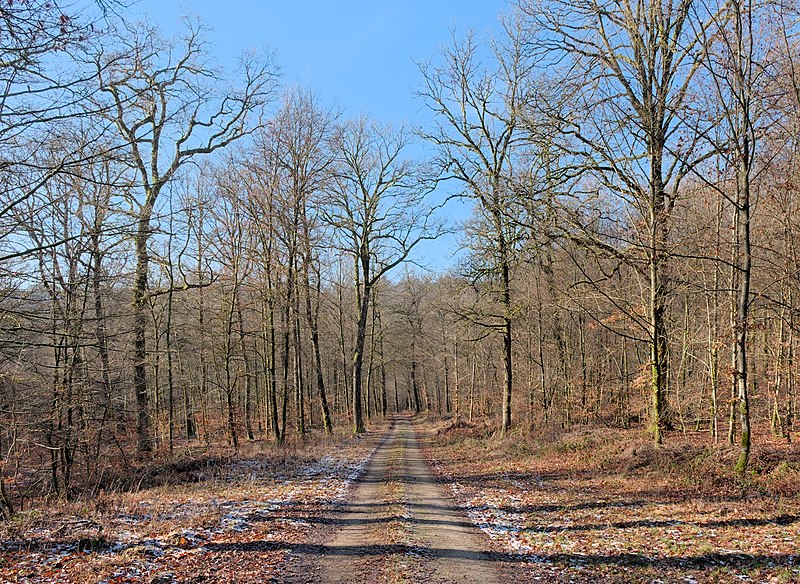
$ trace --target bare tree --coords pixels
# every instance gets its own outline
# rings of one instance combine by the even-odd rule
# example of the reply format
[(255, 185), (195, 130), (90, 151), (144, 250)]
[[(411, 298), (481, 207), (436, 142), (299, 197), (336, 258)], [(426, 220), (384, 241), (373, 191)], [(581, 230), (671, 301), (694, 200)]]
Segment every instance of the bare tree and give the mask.
[(512, 288), (511, 273), (521, 235), (518, 222), (512, 218), (516, 194), (513, 185), (524, 143), (521, 113), (531, 80), (532, 66), (524, 50), (519, 31), (511, 23), (504, 37), (493, 43), (489, 62), (482, 62), (479, 47), (472, 34), (445, 50), (438, 65), (426, 64), (421, 67), (424, 84), (419, 94), (436, 116), (434, 127), (423, 135), (439, 149), (438, 163), (445, 177), (460, 182), (461, 190), (458, 195), (478, 202), (473, 240), (477, 252), (475, 277), (488, 279), (494, 285), (489, 292), (497, 297), (501, 312), (490, 317), (486, 324), (501, 333), (503, 341), (504, 380), (502, 402), (501, 435), (510, 429), (513, 380)]
[[(552, 66), (562, 80), (562, 95), (570, 95), (575, 105), (567, 110), (557, 107), (551, 110), (562, 133), (564, 148), (590, 173), (591, 181), (586, 188), (616, 196), (615, 212), (618, 218), (627, 217), (629, 221), (615, 250), (613, 237), (604, 237), (607, 250), (642, 269), (647, 318), (643, 325), (650, 350), (652, 416), (651, 427), (656, 443), (660, 443), (667, 420), (667, 388), (669, 377), (667, 318), (669, 287), (664, 274), (669, 260), (670, 217), (680, 192), (681, 182), (700, 157), (697, 151), (698, 133), (690, 114), (687, 97), (701, 64), (706, 29), (719, 8), (715, 5), (703, 6), (690, 0), (680, 2), (612, 0), (607, 2), (555, 0), (539, 3), (522, 0), (518, 5), (531, 24), (530, 48), (545, 57), (544, 64)], [(535, 105), (547, 109), (548, 103)]]
[(254, 271), (257, 275), (255, 284), (259, 292), (261, 308), (261, 360), (265, 390), (265, 423), (271, 428), (276, 442), (281, 443), (283, 439), (278, 408), (277, 367), (277, 334), (276, 311), (279, 292), (278, 266), (286, 263), (279, 244), (279, 205), (277, 201), (282, 178), (274, 133), (263, 130), (249, 152), (241, 176), (248, 184), (248, 192), (246, 212), (254, 230), (255, 242), (251, 251), (254, 257)]
[[(318, 322), (321, 281), (319, 262), (320, 251), (316, 240), (319, 236), (320, 222), (316, 209), (324, 205), (324, 188), (334, 156), (331, 147), (331, 136), (336, 118), (334, 114), (321, 108), (316, 97), (306, 90), (296, 89), (286, 93), (284, 105), (272, 124), (276, 141), (277, 154), (295, 204), (294, 229), (297, 233), (300, 256), (297, 273), (305, 302), (305, 313), (312, 344), (317, 391), (319, 396), (324, 428), (327, 434), (333, 431), (323, 373)], [(312, 272), (316, 283), (312, 283)]]
[(329, 204), (325, 211), (327, 220), (337, 233), (342, 251), (354, 260), (358, 323), (352, 359), (352, 400), (354, 433), (365, 432), (362, 401), (362, 370), (370, 304), (374, 287), (383, 276), (406, 260), (419, 242), (438, 236), (441, 229), (433, 223), (431, 206), (426, 205), (425, 198), (432, 185), (425, 167), (402, 158), (409, 139), (407, 132), (379, 126), (364, 117), (345, 123), (338, 132), (335, 145), (337, 152)]
[[(709, 37), (705, 42), (707, 48), (705, 64), (710, 77), (716, 111), (720, 112), (718, 124), (722, 138), (714, 146), (724, 172), (720, 183), (711, 185), (717, 193), (729, 203), (733, 210), (732, 224), (733, 242), (731, 253), (731, 321), (733, 333), (731, 360), (733, 379), (733, 394), (732, 407), (737, 409), (740, 431), (740, 452), (735, 468), (737, 475), (743, 476), (747, 468), (751, 444), (750, 400), (748, 393), (748, 335), (751, 322), (753, 245), (751, 231), (751, 214), (760, 138), (765, 132), (770, 121), (767, 112), (774, 110), (773, 93), (768, 87), (775, 76), (777, 61), (768, 57), (759, 47), (760, 30), (767, 26), (765, 18), (772, 13), (753, 4), (752, 0), (731, 0), (724, 11), (715, 18), (715, 29), (703, 32)], [(710, 37), (713, 33), (716, 42), (712, 45)]]
[[(181, 167), (196, 157), (209, 154), (250, 133), (260, 123), (256, 117), (274, 93), (276, 72), (271, 60), (244, 60), (240, 89), (223, 87), (218, 75), (203, 60), (206, 49), (199, 28), (191, 25), (180, 43), (166, 42), (151, 28), (127, 27), (119, 51), (108, 55), (102, 52), (96, 57), (97, 81), (102, 93), (109, 98), (107, 116), (116, 128), (129, 161), (140, 181), (141, 198), (136, 200), (136, 221), (135, 244), (136, 266), (133, 290), (134, 330), (134, 382), (138, 419), (137, 425), (138, 451), (152, 451), (146, 369), (147, 353), (146, 344), (149, 261), (148, 242), (153, 230), (151, 221), (156, 203), (164, 187)], [(106, 66), (110, 58), (116, 63), (110, 67)]]

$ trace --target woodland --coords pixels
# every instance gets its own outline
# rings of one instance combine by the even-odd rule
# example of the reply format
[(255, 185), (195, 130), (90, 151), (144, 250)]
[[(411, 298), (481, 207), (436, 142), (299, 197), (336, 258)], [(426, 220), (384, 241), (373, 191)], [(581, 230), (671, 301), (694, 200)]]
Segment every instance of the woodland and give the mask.
[[(792, 446), (797, 428), (800, 320), (800, 7), (783, 0), (517, 0), (508, 5), (501, 34), (489, 39), (464, 31), (420, 66), (416, 98), (433, 120), (423, 127), (386, 124), (369, 116), (345, 117), (324, 94), (283, 83), (280, 65), (268, 51), (247, 53), (234, 71), (216, 64), (204, 24), (187, 18), (181, 38), (168, 38), (153, 26), (127, 18), (125, 6), (109, 0), (63, 4), (47, 0), (9, 0), (0, 6), (0, 513), (7, 523), (31, 508), (137, 490), (151, 483), (158, 464), (174, 469), (217, 455), (234, 461), (264, 447), (272, 454), (357, 439), (403, 411), (417, 414), (453, 435), (481, 434), (499, 451), (530, 443), (559, 445), (563, 436), (615, 436), (668, 464), (680, 443), (724, 460), (719, 489), (746, 493), (763, 473), (779, 471), (786, 485), (800, 478), (800, 457)], [(448, 268), (434, 269), (420, 261), (419, 249), (456, 235), (462, 249)], [(604, 440), (581, 438), (562, 452), (602, 451)], [(447, 220), (453, 204), (472, 209), (464, 223)]]

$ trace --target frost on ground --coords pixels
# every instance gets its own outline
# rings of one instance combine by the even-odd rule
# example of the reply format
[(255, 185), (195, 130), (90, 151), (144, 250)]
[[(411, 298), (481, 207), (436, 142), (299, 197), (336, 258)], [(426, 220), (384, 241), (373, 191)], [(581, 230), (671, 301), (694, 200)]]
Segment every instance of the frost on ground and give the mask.
[(363, 471), (370, 453), (366, 445), (359, 444), (279, 470), (270, 458), (235, 461), (227, 466), (219, 479), (198, 485), (164, 488), (136, 494), (113, 496), (93, 510), (82, 509), (88, 519), (56, 513), (54, 517), (34, 512), (23, 514), (9, 527), (0, 544), (0, 581), (29, 582), (101, 582), (106, 583), (202, 580), (248, 581), (273, 576), (288, 551), (299, 544), (325, 508), (341, 503), (353, 483)]
[[(533, 548), (525, 542), (523, 525), (524, 517), (521, 513), (508, 510), (518, 508), (522, 499), (506, 490), (497, 489), (490, 493), (474, 494), (457, 480), (446, 484), (449, 491), (474, 524), (490, 538), (521, 554), (529, 554), (533, 552)], [(443, 475), (443, 469), (441, 465), (436, 465), (438, 474)]]
[(772, 497), (756, 493), (748, 496), (699, 495), (679, 488), (671, 477), (621, 473), (592, 467), (581, 457), (566, 454), (513, 456), (489, 440), (466, 439), (468, 445), (451, 438), (439, 440), (430, 437), (425, 451), (438, 478), (474, 524), (494, 542), (495, 551), (515, 557), (525, 568), (528, 581), (585, 582), (800, 582), (800, 505), (795, 500)]

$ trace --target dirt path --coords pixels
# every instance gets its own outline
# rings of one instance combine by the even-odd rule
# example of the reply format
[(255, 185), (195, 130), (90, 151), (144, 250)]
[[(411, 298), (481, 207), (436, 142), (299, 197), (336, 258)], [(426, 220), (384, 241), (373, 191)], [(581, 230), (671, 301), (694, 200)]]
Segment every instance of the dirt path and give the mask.
[(435, 482), (420, 452), (410, 418), (398, 417), (394, 425), (381, 441), (349, 504), (328, 521), (333, 528), (323, 532), (318, 544), (296, 549), (290, 562), (286, 582), (356, 582), (363, 584), (374, 582), (472, 582), (488, 584), (507, 580), (499, 574), (504, 562), (488, 549), (488, 541), (473, 528), (469, 521)]

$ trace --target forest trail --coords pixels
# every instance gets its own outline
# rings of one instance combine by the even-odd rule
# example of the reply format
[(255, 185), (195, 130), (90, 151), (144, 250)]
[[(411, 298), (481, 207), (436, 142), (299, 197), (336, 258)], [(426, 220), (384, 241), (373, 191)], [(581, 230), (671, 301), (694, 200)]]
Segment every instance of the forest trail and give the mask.
[(328, 519), (335, 530), (322, 534), (324, 541), (295, 551), (288, 568), (290, 582), (360, 583), (379, 582), (422, 582), (426, 583), (469, 582), (488, 584), (501, 581), (497, 556), (489, 551), (488, 540), (481, 535), (434, 480), (420, 451), (410, 417), (399, 417), (381, 440), (365, 472), (355, 489), (349, 503)]

